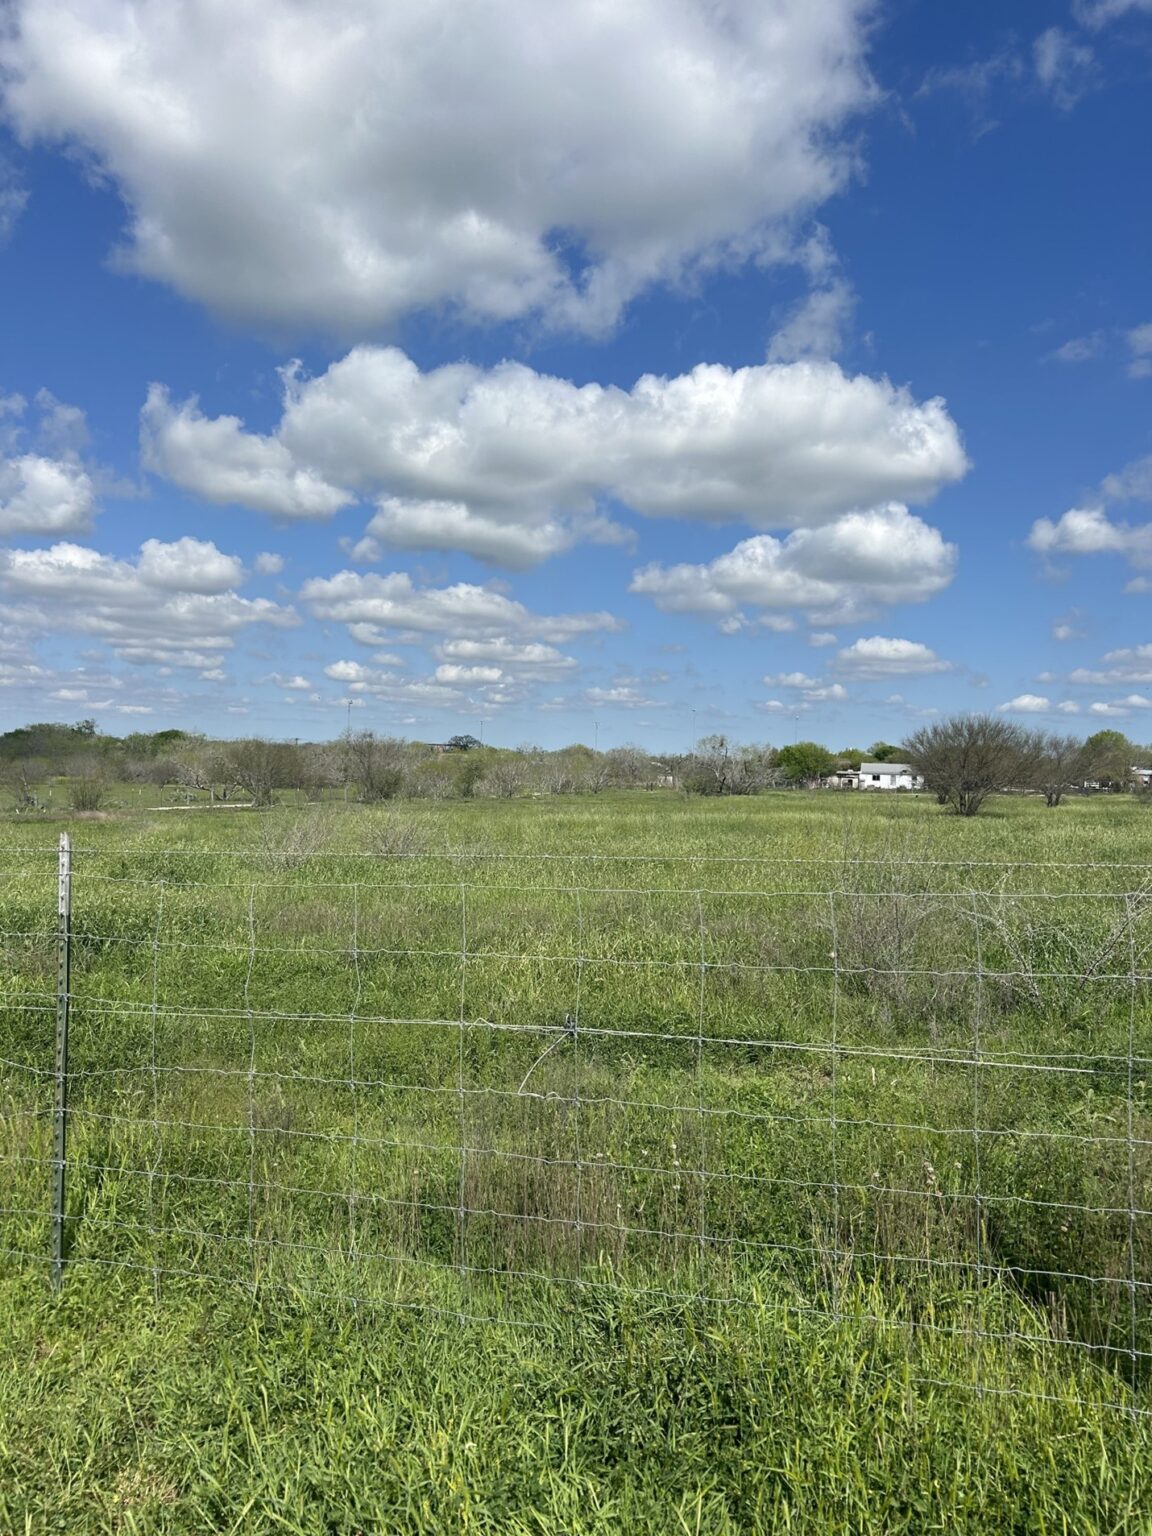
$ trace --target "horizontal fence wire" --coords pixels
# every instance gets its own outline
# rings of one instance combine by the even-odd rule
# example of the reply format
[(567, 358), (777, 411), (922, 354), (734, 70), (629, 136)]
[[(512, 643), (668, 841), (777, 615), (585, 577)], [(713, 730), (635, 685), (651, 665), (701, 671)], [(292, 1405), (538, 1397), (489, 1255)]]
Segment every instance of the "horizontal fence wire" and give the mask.
[[(719, 1310), (776, 1307), (796, 1317), (949, 1342), (952, 1384), (999, 1392), (1018, 1358), (1067, 1361), (1085, 1401), (1152, 1414), (1152, 1010), (1152, 889), (1137, 863), (805, 857), (459, 850), (334, 851), (290, 844), (229, 850), (94, 844), (74, 851), (69, 1067), (53, 1068), (56, 849), (0, 850), (0, 1248), (10, 1265), (48, 1266), (53, 1091), (64, 1078), (69, 1135), (68, 1284), (115, 1271), (165, 1285), (231, 1286), (544, 1328), (556, 1296)], [(938, 1351), (922, 1379), (941, 1380)]]

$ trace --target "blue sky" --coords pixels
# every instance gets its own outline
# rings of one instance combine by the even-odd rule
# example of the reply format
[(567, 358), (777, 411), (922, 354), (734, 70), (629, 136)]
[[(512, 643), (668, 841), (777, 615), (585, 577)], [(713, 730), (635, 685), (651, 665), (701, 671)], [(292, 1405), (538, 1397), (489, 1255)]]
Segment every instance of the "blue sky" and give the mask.
[(1149, 290), (1152, 0), (1086, 0), (948, 7), (910, 0), (651, 0), (541, 8), (534, 0), (343, 0), (339, 6), (295, 0), (6, 0), (0, 17), (0, 720), (95, 718), (106, 731), (185, 725), (212, 732), (324, 738), (355, 724), (430, 739), (470, 729), (499, 744), (638, 741), (669, 751), (715, 729), (742, 740), (894, 741), (933, 711), (992, 709), (1062, 732), (1117, 725), (1140, 742), (1152, 737), (1152, 294)]

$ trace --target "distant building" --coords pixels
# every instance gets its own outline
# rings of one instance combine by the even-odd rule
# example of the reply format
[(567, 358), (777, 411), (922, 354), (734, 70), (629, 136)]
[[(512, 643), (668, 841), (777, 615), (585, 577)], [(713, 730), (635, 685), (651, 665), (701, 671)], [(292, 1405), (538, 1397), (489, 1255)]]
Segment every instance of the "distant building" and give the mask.
[(894, 762), (872, 763), (862, 761), (857, 776), (857, 788), (868, 790), (915, 790), (923, 787), (923, 778), (909, 764)]

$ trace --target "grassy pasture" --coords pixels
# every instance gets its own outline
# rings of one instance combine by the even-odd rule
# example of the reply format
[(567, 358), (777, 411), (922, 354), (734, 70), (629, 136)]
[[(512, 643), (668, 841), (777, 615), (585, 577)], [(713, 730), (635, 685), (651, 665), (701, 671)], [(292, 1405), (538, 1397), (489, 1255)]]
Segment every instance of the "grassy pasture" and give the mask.
[(6, 1348), (0, 1360), (0, 1530), (580, 1531), (1147, 1531), (1152, 1411), (1152, 1122), (1149, 1108), (1152, 821), (1128, 800), (1081, 800), (1055, 811), (1014, 799), (961, 823), (920, 797), (779, 794), (715, 803), (642, 793), (585, 799), (119, 815), (75, 823), (69, 1276), (58, 1297), (47, 1290), (56, 819), (9, 820), (0, 847), (0, 1237)]

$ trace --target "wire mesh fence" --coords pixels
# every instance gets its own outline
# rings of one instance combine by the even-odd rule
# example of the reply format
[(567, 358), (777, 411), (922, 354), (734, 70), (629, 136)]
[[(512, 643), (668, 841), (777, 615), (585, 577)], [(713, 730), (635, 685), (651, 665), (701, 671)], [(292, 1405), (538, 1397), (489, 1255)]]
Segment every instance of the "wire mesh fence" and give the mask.
[(995, 1391), (1002, 1351), (1058, 1350), (1102, 1398), (1140, 1413), (1152, 1358), (1152, 1121), (1146, 1095), (1152, 1048), (1152, 889), (1134, 865), (835, 858), (794, 859), (383, 852), (360, 858), (287, 845), (234, 851), (90, 848), (76, 852), (69, 929), (70, 1052), (62, 1067), (54, 1052), (58, 1012), (57, 855), (51, 848), (6, 849), (2, 871), (1, 1233), (8, 1264), (51, 1267), (51, 1189), (61, 1164), (57, 1091), (67, 1089), (67, 1204), (58, 1235), (70, 1285), (99, 1268), (142, 1272), (156, 1285), (233, 1284), (536, 1326), (593, 1290), (696, 1309), (758, 1307), (768, 1295), (807, 1316), (854, 1318), (954, 1339), (958, 1376)]

